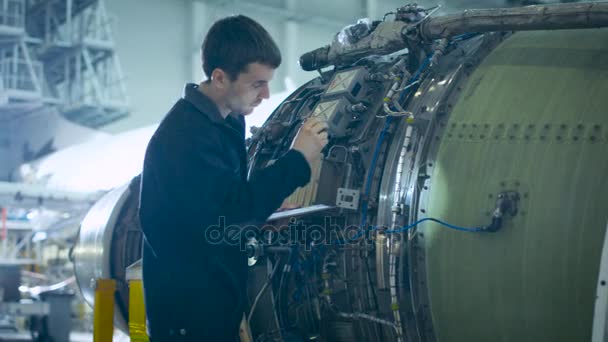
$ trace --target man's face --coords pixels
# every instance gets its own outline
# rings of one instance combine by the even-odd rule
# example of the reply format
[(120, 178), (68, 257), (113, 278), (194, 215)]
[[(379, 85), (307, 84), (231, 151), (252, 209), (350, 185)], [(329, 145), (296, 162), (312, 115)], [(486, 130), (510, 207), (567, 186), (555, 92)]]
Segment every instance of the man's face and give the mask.
[(244, 71), (238, 75), (237, 79), (233, 81), (229, 81), (229, 85), (226, 94), (226, 102), (228, 109), (232, 112), (239, 113), (245, 115), (251, 114), (255, 107), (259, 105), (263, 99), (269, 99), (269, 83), (272, 79), (274, 74), (274, 69), (266, 65), (255, 63), (250, 63)]

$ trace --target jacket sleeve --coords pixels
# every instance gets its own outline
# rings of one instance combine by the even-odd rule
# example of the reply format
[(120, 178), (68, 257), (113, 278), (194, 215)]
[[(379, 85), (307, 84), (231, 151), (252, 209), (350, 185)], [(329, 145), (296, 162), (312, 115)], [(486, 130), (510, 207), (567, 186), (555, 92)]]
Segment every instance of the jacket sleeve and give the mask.
[(160, 146), (163, 161), (161, 177), (172, 185), (167, 188), (168, 200), (176, 201), (181, 217), (180, 221), (185, 222), (188, 227), (185, 238), (201, 239), (209, 225), (218, 226), (223, 219), (226, 225), (236, 225), (248, 222), (264, 222), (297, 187), (307, 184), (310, 179), (311, 171), (307, 161), (301, 153), (295, 150), (290, 150), (270, 166), (256, 171), (249, 180), (243, 181), (238, 170), (230, 168), (222, 152), (221, 140), (201, 135), (172, 144), (169, 150)]

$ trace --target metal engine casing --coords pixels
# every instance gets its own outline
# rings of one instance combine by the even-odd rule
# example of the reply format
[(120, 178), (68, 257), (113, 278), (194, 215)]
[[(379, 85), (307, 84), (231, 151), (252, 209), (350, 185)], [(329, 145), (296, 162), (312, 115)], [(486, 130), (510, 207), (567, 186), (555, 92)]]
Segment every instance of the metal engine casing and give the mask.
[[(402, 55), (367, 60), (330, 71), (299, 88), (279, 106), (254, 137), (249, 149), (250, 173), (272, 162), (288, 149), (300, 123), (309, 116), (324, 113), (318, 104), (335, 102), (327, 117), (335, 134), (314, 166), (311, 182), (291, 195), (289, 202), (304, 207), (322, 203), (337, 206), (334, 211), (298, 219), (307, 224), (321, 224), (329, 216), (337, 230), (361, 225), (362, 215), (369, 226), (400, 227), (423, 218), (436, 218), (461, 226), (487, 225), (499, 193), (513, 190), (521, 195), (518, 212), (498, 232), (481, 234), (453, 231), (429, 221), (401, 234), (372, 233), (369, 241), (341, 246), (296, 246), (295, 261), (280, 254), (267, 253), (266, 260), (249, 269), (251, 303), (268, 278), (268, 264), (282, 266), (260, 301), (250, 323), (255, 338), (319, 338), (330, 341), (492, 341), (590, 341), (598, 275), (607, 221), (608, 177), (608, 29), (585, 30), (482, 34), (457, 44), (426, 72), (403, 108), (415, 115), (412, 123), (404, 117), (387, 119), (383, 110), (384, 96), (390, 87), (390, 80), (371, 80), (368, 75), (386, 73)], [(137, 207), (135, 180), (129, 190), (126, 186), (110, 193), (94, 207), (83, 223), (74, 255), (77, 278), (87, 301), (91, 304), (91, 278), (112, 277), (124, 286), (124, 268), (139, 258), (141, 239), (134, 213)], [(340, 73), (354, 70), (351, 81), (335, 92), (327, 90)], [(126, 292), (122, 289), (117, 299), (119, 320), (126, 322)], [(346, 114), (345, 107), (364, 102), (366, 111)], [(398, 332), (395, 323), (397, 313), (401, 319)], [(407, 127), (412, 127), (411, 137), (406, 140)]]

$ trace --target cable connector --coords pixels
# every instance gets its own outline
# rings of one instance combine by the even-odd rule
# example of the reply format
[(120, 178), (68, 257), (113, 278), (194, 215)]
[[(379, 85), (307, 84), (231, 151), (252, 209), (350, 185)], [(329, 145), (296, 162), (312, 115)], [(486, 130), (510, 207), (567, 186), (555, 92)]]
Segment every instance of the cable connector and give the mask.
[(483, 231), (490, 232), (495, 232), (501, 229), (503, 224), (503, 220), (506, 214), (513, 217), (517, 214), (518, 210), (518, 204), (520, 197), (519, 193), (512, 191), (506, 191), (498, 194), (495, 209), (492, 215), (492, 221), (489, 225), (482, 228)]

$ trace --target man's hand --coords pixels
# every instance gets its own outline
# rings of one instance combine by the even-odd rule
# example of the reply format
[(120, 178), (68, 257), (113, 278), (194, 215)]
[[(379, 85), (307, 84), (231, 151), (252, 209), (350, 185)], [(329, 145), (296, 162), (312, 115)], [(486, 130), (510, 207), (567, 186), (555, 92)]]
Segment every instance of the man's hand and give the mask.
[(292, 148), (302, 153), (310, 165), (318, 158), (321, 151), (328, 142), (328, 136), (327, 131), (328, 127), (326, 122), (312, 116), (311, 118), (307, 119), (299, 130), (294, 139), (291, 148)]

